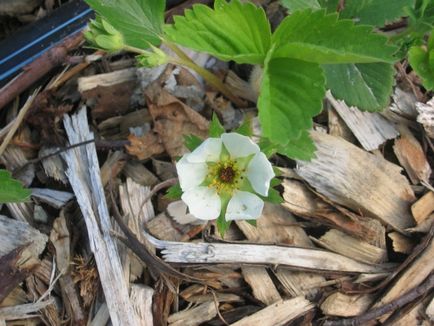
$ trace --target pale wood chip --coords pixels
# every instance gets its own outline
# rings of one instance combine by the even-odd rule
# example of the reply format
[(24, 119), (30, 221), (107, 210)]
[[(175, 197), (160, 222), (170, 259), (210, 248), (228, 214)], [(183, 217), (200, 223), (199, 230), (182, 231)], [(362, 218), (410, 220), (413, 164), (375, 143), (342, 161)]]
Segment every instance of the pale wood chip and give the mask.
[(376, 218), (400, 231), (415, 224), (410, 212), (410, 205), (416, 198), (407, 180), (401, 173), (401, 168), (380, 157), (371, 154), (341, 139), (328, 135), (312, 131), (311, 135), (317, 147), (316, 157), (309, 162), (303, 161), (298, 161), (297, 173), (319, 192), (331, 200), (354, 210)]

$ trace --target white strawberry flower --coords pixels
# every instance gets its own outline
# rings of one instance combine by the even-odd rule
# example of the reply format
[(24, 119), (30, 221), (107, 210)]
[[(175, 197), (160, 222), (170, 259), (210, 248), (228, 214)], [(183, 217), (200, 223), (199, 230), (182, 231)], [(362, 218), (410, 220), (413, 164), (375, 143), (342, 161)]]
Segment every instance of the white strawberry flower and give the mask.
[(270, 186), (270, 182), (275, 175), (271, 164), (264, 153), (260, 149), (250, 138), (237, 133), (224, 133), (218, 138), (208, 138), (192, 152), (184, 155), (176, 164), (180, 184), (183, 194), (181, 198), (187, 205), (191, 214), (200, 219), (209, 220), (217, 219), (223, 213), (226, 220), (257, 219), (262, 213), (264, 202), (257, 194), (267, 198)]

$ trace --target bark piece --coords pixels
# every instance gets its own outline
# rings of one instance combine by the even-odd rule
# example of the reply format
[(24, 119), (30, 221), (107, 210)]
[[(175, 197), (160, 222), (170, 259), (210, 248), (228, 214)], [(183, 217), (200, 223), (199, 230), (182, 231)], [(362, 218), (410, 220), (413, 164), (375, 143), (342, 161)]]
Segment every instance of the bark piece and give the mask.
[(59, 280), (62, 292), (64, 304), (69, 315), (72, 319), (73, 323), (79, 325), (85, 325), (85, 315), (81, 306), (79, 297), (72, 279), (71, 272), (71, 265), (72, 263), (70, 253), (70, 236), (69, 231), (66, 225), (66, 220), (63, 214), (53, 222), (53, 228), (50, 235), (50, 240), (56, 249), (56, 253), (55, 257), (58, 269), (62, 275)]
[(123, 174), (127, 177), (132, 179), (137, 183), (143, 186), (152, 186), (156, 185), (159, 181), (157, 177), (148, 169), (142, 164), (138, 162), (130, 161), (125, 166), (123, 170)]
[(420, 102), (416, 103), (416, 108), (418, 113), (417, 120), (420, 124), (422, 124), (427, 134), (430, 138), (434, 138), (434, 98), (433, 98), (425, 104)]
[(254, 297), (267, 305), (269, 305), (282, 299), (266, 269), (261, 267), (248, 266), (250, 267), (242, 267), (242, 273), (245, 280), (252, 288)]
[[(313, 247), (312, 243), (302, 228), (295, 225), (289, 225), (296, 223), (295, 219), (284, 209), (279, 205), (274, 205), (266, 203), (261, 218), (257, 220), (257, 228), (244, 221), (237, 221), (237, 225), (250, 241), (264, 243), (280, 243), (305, 247)], [(316, 289), (312, 288), (312, 284), (319, 283), (325, 281), (323, 276), (315, 273), (291, 271), (284, 269), (276, 269), (275, 275), (285, 288), (285, 290), (293, 296), (304, 295), (315, 295)], [(278, 293), (273, 283), (273, 287), (264, 286), (260, 283), (261, 279), (256, 282), (258, 287), (264, 287), (272, 294), (276, 291)]]
[(396, 252), (406, 254), (410, 254), (414, 248), (415, 244), (411, 239), (397, 232), (391, 232), (387, 235), (392, 241), (393, 250)]
[(351, 143), (354, 143), (356, 139), (351, 131), (340, 116), (338, 114), (335, 109), (332, 108), (330, 103), (327, 111), (328, 115), (328, 122), (329, 134), (336, 137), (340, 137)]
[(413, 184), (416, 184), (422, 181), (428, 183), (432, 171), (422, 148), (420, 144), (408, 128), (404, 126), (400, 126), (399, 129), (401, 136), (400, 138), (396, 139), (393, 148), (396, 155), (400, 163), (405, 169), (409, 177)]
[(7, 216), (0, 215), (0, 257), (19, 247), (27, 244), (31, 244), (29, 250), (34, 258), (38, 258), (44, 249), (48, 240), (48, 237), (26, 223), (5, 217)]
[[(130, 300), (127, 285), (122, 276), (122, 269), (116, 244), (110, 233), (112, 227), (101, 180), (98, 160), (94, 143), (78, 147), (64, 153), (63, 157), (68, 166), (67, 175), (81, 209), (86, 224), (91, 249), (94, 254), (102, 286), (109, 309), (113, 325), (139, 325), (140, 322)], [(94, 139), (94, 135), (90, 132), (86, 114), (86, 109), (82, 108), (77, 114), (70, 117), (65, 115), (64, 122), (70, 145)]]
[(130, 297), (134, 307), (139, 317), (142, 321), (142, 325), (154, 325), (153, 319), (152, 308), (152, 300), (154, 291), (151, 287), (144, 285), (138, 284), (134, 284), (131, 288), (131, 293)]
[(211, 301), (211, 302), (204, 303), (196, 307), (179, 312), (176, 313), (169, 316), (168, 321), (170, 326), (195, 326), (214, 318), (217, 314), (216, 302)]
[(334, 316), (347, 317), (356, 316), (361, 314), (368, 310), (374, 299), (372, 295), (363, 294), (359, 295), (349, 295), (338, 292), (335, 292), (327, 297), (321, 305), (320, 308), (324, 314)]
[(382, 144), (389, 139), (392, 139), (398, 136), (399, 134), (394, 125), (378, 113), (364, 112), (354, 107), (347, 106), (345, 102), (334, 98), (329, 90), (326, 95), (326, 96), (338, 113), (348, 126), (357, 139), (361, 144), (365, 150), (370, 151), (377, 149)]
[(45, 301), (41, 301), (33, 303), (30, 303), (12, 307), (8, 307), (0, 308), (0, 320), (10, 320), (25, 319), (29, 318), (34, 317), (35, 313), (37, 313), (41, 310), (55, 303), (55, 298), (50, 298)]
[[(147, 242), (141, 233), (144, 225), (155, 216), (154, 210), (151, 201), (144, 202), (150, 193), (150, 188), (141, 186), (128, 178), (126, 182), (119, 187), (119, 193), (122, 210), (126, 224), (141, 242), (146, 244)], [(118, 246), (120, 247), (120, 254), (126, 282), (133, 282), (143, 274), (143, 263), (127, 248), (123, 244)], [(154, 248), (147, 244), (148, 250), (155, 252)], [(118, 225), (115, 230), (119, 230)]]
[(432, 191), (428, 191), (428, 192), (412, 205), (411, 208), (412, 214), (418, 225), (425, 221), (430, 214), (434, 211), (434, 194)]
[(21, 246), (4, 255), (0, 255), (0, 302), (2, 302), (12, 291), (15, 288), (29, 275), (30, 271), (36, 267), (39, 263), (39, 260), (33, 256), (28, 243), (27, 245)]
[(301, 296), (297, 297), (275, 303), (257, 312), (234, 323), (230, 326), (248, 326), (260, 324), (262, 326), (274, 326), (287, 325), (291, 321), (300, 316), (306, 313), (310, 310), (314, 308), (313, 304)]
[[(396, 299), (419, 285), (431, 274), (434, 269), (434, 242), (432, 238), (429, 244), (422, 253), (400, 276), (397, 280), (395, 284), (377, 301), (373, 308), (378, 307), (391, 302), (392, 300)], [(384, 322), (385, 317), (381, 318)]]
[[(67, 181), (67, 178), (65, 174), (65, 167), (63, 161), (59, 155), (56, 155), (43, 159), (41, 163), (44, 169), (46, 175), (52, 178), (57, 181), (59, 181), (66, 185)], [(38, 154), (38, 158), (41, 158), (58, 151), (61, 148), (51, 147), (42, 147)]]
[(312, 132), (311, 134), (317, 148), (316, 157), (309, 162), (303, 161), (298, 161), (297, 173), (319, 192), (331, 200), (354, 210), (361, 211), (365, 214), (380, 219), (383, 223), (388, 224), (399, 231), (414, 225), (414, 221), (409, 211), (410, 205), (415, 199), (414, 194), (406, 178), (401, 175), (401, 168), (381, 158), (366, 152), (343, 140), (329, 135)]
[(234, 244), (210, 243), (190, 243), (167, 241), (162, 241), (154, 238), (150, 235), (144, 233), (147, 238), (153, 245), (162, 250), (163, 257), (167, 262), (195, 264), (215, 264), (219, 263), (236, 264), (251, 264), (282, 265), (299, 270), (349, 272), (358, 273), (379, 273), (387, 271), (384, 266), (378, 265), (368, 265), (337, 254), (320, 250), (294, 247), (288, 247), (268, 245)]
[(387, 260), (387, 252), (385, 248), (380, 248), (372, 245), (362, 240), (351, 237), (340, 231), (332, 229), (330, 230), (319, 239), (314, 241), (318, 243), (318, 244), (327, 249), (345, 256), (350, 257), (355, 260), (373, 264), (382, 263)]
[(317, 196), (302, 183), (296, 180), (284, 179), (282, 184), (284, 189), (283, 195), (284, 201), (282, 205), (292, 213), (310, 219), (318, 219), (323, 224), (329, 225), (335, 228), (338, 228), (346, 233), (354, 236), (380, 248), (385, 248), (385, 229), (380, 222), (368, 217), (362, 217), (347, 211), (340, 207), (335, 208)]
[(74, 194), (69, 192), (61, 191), (52, 189), (44, 188), (31, 188), (32, 192), (32, 197), (36, 198), (41, 201), (57, 209), (60, 209), (66, 205), (70, 201), (74, 198)]

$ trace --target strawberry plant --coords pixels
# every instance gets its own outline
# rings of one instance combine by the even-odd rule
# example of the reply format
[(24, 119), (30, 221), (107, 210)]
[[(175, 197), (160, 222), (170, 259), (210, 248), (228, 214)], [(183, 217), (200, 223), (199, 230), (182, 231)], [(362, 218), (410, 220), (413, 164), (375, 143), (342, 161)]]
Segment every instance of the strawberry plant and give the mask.
[[(355, 24), (351, 19), (340, 19), (338, 13), (328, 11), (320, 6), (323, 1), (307, 1), (311, 6), (299, 5), (291, 15), (287, 16), (273, 32), (263, 9), (249, 2), (216, 0), (213, 8), (198, 3), (184, 12), (184, 16), (175, 16), (173, 24), (163, 24), (164, 1), (126, 0), (86, 0), (99, 15), (90, 25), (86, 37), (94, 46), (110, 51), (122, 49), (137, 52), (139, 64), (151, 66), (167, 63), (181, 64), (195, 70), (208, 82), (231, 99), (231, 93), (214, 75), (194, 63), (180, 50), (179, 45), (198, 51), (208, 53), (222, 60), (261, 66), (263, 70), (257, 107), (262, 130), (263, 141), (268, 148), (292, 158), (308, 160), (314, 155), (314, 145), (307, 132), (312, 128), (312, 118), (320, 112), (326, 88), (330, 88), (335, 95), (364, 110), (379, 111), (387, 105), (393, 82), (393, 64), (397, 47), (389, 44), (386, 37), (374, 31), (372, 26)], [(157, 47), (163, 43), (177, 55), (171, 56)], [(375, 21), (387, 21), (391, 17), (380, 17)], [(365, 17), (373, 19), (368, 12)], [(404, 4), (409, 1), (399, 1)]]

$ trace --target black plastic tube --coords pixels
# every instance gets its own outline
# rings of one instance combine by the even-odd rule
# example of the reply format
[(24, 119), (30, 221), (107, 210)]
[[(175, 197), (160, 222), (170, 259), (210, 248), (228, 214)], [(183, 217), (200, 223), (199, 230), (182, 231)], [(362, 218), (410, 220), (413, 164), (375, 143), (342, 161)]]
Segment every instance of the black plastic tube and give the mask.
[[(49, 15), (38, 21), (22, 28), (6, 39), (0, 42), (0, 87), (4, 85), (20, 72), (27, 65), (67, 37), (83, 29), (87, 23), (94, 15), (93, 11), (81, 0), (73, 0), (55, 10)], [(182, 2), (182, 0), (168, 0), (167, 5), (168, 9)]]

